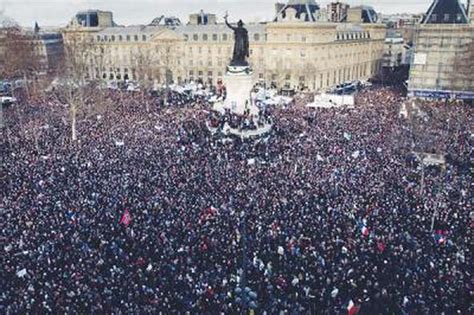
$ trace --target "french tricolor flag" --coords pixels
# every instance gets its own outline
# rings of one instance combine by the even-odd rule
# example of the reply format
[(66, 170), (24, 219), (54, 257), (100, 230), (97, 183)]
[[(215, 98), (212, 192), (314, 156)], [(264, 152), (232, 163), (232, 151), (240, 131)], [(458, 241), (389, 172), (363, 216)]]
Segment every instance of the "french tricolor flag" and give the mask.
[(358, 314), (359, 310), (360, 310), (360, 306), (355, 305), (351, 298), (348, 304), (347, 309), (348, 313), (346, 314), (350, 315), (354, 315)]
[(68, 221), (69, 219), (70, 224), (77, 224), (77, 219), (76, 212), (72, 211), (68, 211), (66, 215), (67, 215)]
[(359, 229), (360, 229), (361, 233), (364, 237), (368, 237), (370, 233), (370, 232), (366, 225), (367, 223), (366, 219), (364, 219), (361, 221), (357, 220), (357, 224)]
[(441, 230), (437, 230), (434, 235), (435, 242), (439, 245), (442, 245), (446, 243), (447, 239), (447, 231)]
[(369, 234), (369, 230), (365, 225), (361, 228), (361, 232), (363, 236), (367, 237)]

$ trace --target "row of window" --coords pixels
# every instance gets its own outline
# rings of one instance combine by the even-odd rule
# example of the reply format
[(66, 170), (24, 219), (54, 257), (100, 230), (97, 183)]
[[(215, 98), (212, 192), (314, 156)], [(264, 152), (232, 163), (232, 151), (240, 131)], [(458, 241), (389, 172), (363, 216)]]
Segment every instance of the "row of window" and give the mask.
[[(334, 86), (338, 82), (346, 81), (347, 80), (360, 77), (368, 74), (367, 71), (370, 66), (369, 63), (366, 63), (355, 66), (328, 72), (316, 74), (313, 77), (313, 89), (325, 87), (330, 86), (331, 82)], [(103, 79), (117, 80), (133, 78), (142, 80), (146, 77), (141, 73), (137, 74), (134, 68), (130, 73), (125, 67), (123, 75), (118, 67), (114, 72), (114, 68), (109, 68), (109, 75), (107, 76), (106, 70), (104, 67), (100, 73), (98, 68), (95, 68), (97, 79), (102, 74)], [(189, 80), (194, 80), (197, 74), (197, 79), (204, 80), (204, 74), (207, 74), (207, 80), (214, 80), (214, 71), (199, 71), (189, 70), (188, 75)], [(281, 76), (277, 74), (273, 73), (270, 75), (271, 81), (276, 82)], [(300, 84), (304, 84), (307, 78), (304, 76), (297, 76), (296, 78)], [(283, 76), (288, 85), (292, 79), (292, 75), (288, 73)], [(370, 70), (371, 72), (376, 71), (380, 65), (374, 62)], [(217, 79), (221, 79), (223, 74), (222, 72), (217, 72)], [(258, 75), (259, 79), (264, 79), (264, 73), (259, 73)], [(149, 74), (147, 76), (149, 80), (153, 79), (153, 75)], [(160, 76), (154, 76), (160, 82)], [(179, 82), (182, 78), (178, 78)]]
[[(120, 42), (125, 41), (129, 42), (133, 40), (133, 41), (137, 41), (136, 42), (140, 40), (140, 36), (138, 35), (124, 35), (126, 36), (120, 35), (117, 36), (113, 35), (110, 36), (106, 35), (102, 35), (104, 36), (97, 35), (97, 41), (100, 42), (113, 42), (118, 41)], [(142, 41), (146, 41), (147, 40), (147, 36), (145, 35), (141, 35), (141, 39)]]
[[(365, 64), (361, 64), (350, 67), (341, 68), (336, 70), (332, 73), (328, 72), (327, 75), (329, 81), (329, 77), (333, 77), (333, 84), (335, 84), (339, 81), (349, 80), (355, 76), (359, 77), (365, 74), (367, 70), (367, 63)], [(196, 74), (199, 77), (203, 77), (205, 72), (206, 71), (199, 71), (189, 70), (189, 76), (192, 77)], [(284, 79), (287, 81), (291, 81), (292, 77), (291, 74), (285, 74)], [(271, 74), (271, 80), (275, 82), (278, 78), (278, 74)], [(305, 76), (299, 76), (298, 79), (301, 83), (305, 81)], [(264, 73), (259, 73), (258, 75), (259, 79), (264, 79)], [(207, 76), (212, 77), (214, 73), (211, 71), (207, 71)], [(217, 72), (218, 77), (222, 77), (222, 72)], [(323, 75), (321, 73), (321, 78)]]
[(461, 22), (463, 19), (463, 15), (461, 14), (455, 14), (457, 15), (447, 13), (442, 16), (441, 15), (439, 16), (436, 14), (432, 14), (430, 18), (430, 22), (446, 22), (444, 23), (452, 22), (453, 18), (456, 22)]
[[(192, 34), (192, 40), (195, 41), (200, 41), (198, 40), (207, 41), (211, 41), (209, 40), (216, 41), (220, 41), (218, 40), (224, 41), (228, 41), (230, 38), (230, 34), (226, 33), (222, 33), (220, 37), (219, 34), (214, 34), (210, 35), (205, 33), (203, 34)], [(260, 33), (255, 33), (251, 38), (255, 41), (260, 41), (263, 37)], [(190, 40), (190, 35), (188, 34), (184, 34), (184, 38), (186, 42)]]
[[(200, 77), (202, 77), (204, 75), (204, 71), (197, 71), (196, 74)], [(194, 76), (195, 72), (194, 70), (190, 70), (189, 72), (189, 76), (192, 77)], [(213, 71), (208, 71), (207, 74), (208, 77), (212, 77), (213, 75)], [(222, 72), (219, 72), (217, 73), (218, 77), (222, 77)]]
[[(97, 35), (97, 42), (111, 42), (120, 41), (118, 42), (127, 41), (127, 42), (134, 41), (139, 41), (141, 37), (141, 41), (147, 41), (147, 35), (117, 35), (119, 36), (111, 35), (112, 36), (104, 35)], [(336, 40), (347, 40), (366, 39), (370, 39), (370, 32), (358, 32), (348, 33), (338, 32), (336, 36)], [(213, 34), (209, 37), (209, 34), (193, 34), (192, 37), (193, 41), (199, 41), (200, 39), (203, 41), (208, 41), (211, 37), (213, 41), (219, 41), (219, 34)], [(263, 35), (255, 32), (251, 38), (255, 41), (260, 41), (263, 37), (266, 41), (266, 34)], [(230, 37), (226, 32), (220, 36), (220, 41), (228, 41)], [(189, 41), (189, 34), (184, 34), (185, 41)], [(302, 42), (306, 42), (306, 37), (302, 35), (301, 40)], [(287, 41), (291, 41), (291, 36), (289, 33), (287, 36)]]
[(336, 36), (336, 40), (347, 40), (366, 39), (370, 39), (370, 33), (368, 32), (353, 32), (349, 33), (343, 32), (338, 32)]

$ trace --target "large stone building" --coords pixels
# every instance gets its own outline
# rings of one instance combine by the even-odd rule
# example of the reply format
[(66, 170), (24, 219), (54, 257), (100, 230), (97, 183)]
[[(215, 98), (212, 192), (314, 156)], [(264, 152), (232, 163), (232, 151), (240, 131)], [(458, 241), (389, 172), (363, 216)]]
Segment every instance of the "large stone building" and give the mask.
[[(219, 23), (215, 15), (202, 12), (191, 15), (189, 23), (162, 23), (163, 19), (157, 19), (149, 25), (130, 26), (124, 27), (118, 26), (113, 22), (112, 13), (99, 11), (80, 12), (64, 30), (65, 44), (71, 46), (78, 38), (87, 44), (81, 48), (73, 44), (76, 51), (89, 61), (87, 77), (92, 78), (114, 80), (138, 80), (146, 84), (162, 84), (166, 82), (181, 82), (187, 80), (200, 80), (214, 84), (222, 79), (233, 50), (233, 32), (223, 23)], [(385, 26), (374, 22), (372, 15), (369, 20), (364, 18), (366, 14), (363, 9), (355, 13), (357, 23), (334, 23), (318, 21), (318, 7), (313, 0), (292, 0), (287, 5), (277, 6), (276, 18), (271, 22), (245, 24), (249, 32), (250, 46), (250, 56), (249, 61), (254, 71), (254, 80), (292, 89), (305, 87), (311, 90), (322, 90), (348, 80), (367, 79), (377, 72), (380, 67), (384, 44)], [(83, 52), (90, 49), (90, 53)]]
[(415, 38), (415, 56), (410, 70), (409, 89), (409, 95), (414, 97), (433, 98), (474, 99), (474, 81), (473, 77), (474, 61), (474, 26), (470, 20), (464, 7), (456, 0), (434, 0), (423, 20), (417, 28)]

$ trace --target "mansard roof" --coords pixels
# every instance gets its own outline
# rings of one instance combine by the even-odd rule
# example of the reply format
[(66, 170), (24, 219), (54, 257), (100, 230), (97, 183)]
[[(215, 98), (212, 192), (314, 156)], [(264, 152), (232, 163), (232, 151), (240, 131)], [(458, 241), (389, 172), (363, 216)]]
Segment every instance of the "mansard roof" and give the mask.
[(318, 4), (317, 4), (315, 0), (289, 0), (287, 4), (282, 6), (274, 20), (275, 22), (279, 16), (286, 17), (286, 10), (289, 8), (296, 10), (296, 19), (300, 19), (304, 16), (306, 21), (310, 21), (314, 22), (317, 21), (317, 12), (320, 8)]
[(423, 20), (422, 24), (465, 24), (470, 23), (464, 8), (458, 0), (434, 0), (427, 12), (427, 13)]

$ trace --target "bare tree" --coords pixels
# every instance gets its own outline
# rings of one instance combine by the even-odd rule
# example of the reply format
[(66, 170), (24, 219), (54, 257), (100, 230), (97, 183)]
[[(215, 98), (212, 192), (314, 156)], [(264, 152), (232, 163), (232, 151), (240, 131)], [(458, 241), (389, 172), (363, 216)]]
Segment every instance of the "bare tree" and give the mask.
[(14, 25), (6, 27), (1, 30), (3, 36), (4, 44), (3, 46), (4, 54), (3, 58), (2, 77), (12, 80), (23, 79), (25, 87), (28, 93), (28, 80), (41, 69), (41, 64), (34, 37), (22, 31), (20, 27)]
[(149, 103), (145, 99), (145, 95), (146, 91), (152, 86), (152, 82), (153, 72), (151, 66), (154, 63), (153, 56), (150, 49), (146, 46), (145, 49), (139, 48), (138, 52), (133, 58), (133, 64), (138, 76), (138, 80), (142, 85), (142, 89), (140, 93), (142, 100), (145, 104), (146, 110), (148, 113), (149, 109)]
[(77, 120), (79, 112), (86, 110), (86, 106), (92, 99), (94, 95), (91, 91), (91, 87), (88, 85), (90, 60), (93, 55), (93, 47), (92, 42), (87, 38), (83, 38), (75, 36), (68, 38), (65, 44), (65, 61), (62, 68), (63, 70), (54, 89), (55, 93), (59, 100), (67, 105), (68, 109), (71, 126), (71, 141), (77, 141)]
[[(11, 87), (12, 96), (18, 98), (16, 91), (18, 87), (16, 80), (23, 79), (22, 85), (25, 89), (27, 98), (29, 97), (28, 86), (29, 79), (39, 70), (40, 66), (39, 57), (35, 50), (35, 44), (32, 37), (22, 31), (20, 27), (10, 20), (4, 20), (0, 25), (1, 40), (0, 47), (1, 60), (0, 77), (13, 81)], [(25, 133), (21, 112), (21, 109), (15, 105), (15, 111), (18, 118), (21, 133)]]
[(163, 77), (165, 86), (165, 95), (164, 102), (166, 106), (168, 103), (169, 86), (172, 82), (173, 78), (172, 77), (173, 75), (171, 70), (172, 66), (172, 57), (171, 59), (173, 43), (169, 41), (164, 41), (160, 50), (159, 58), (160, 70), (160, 77)]

